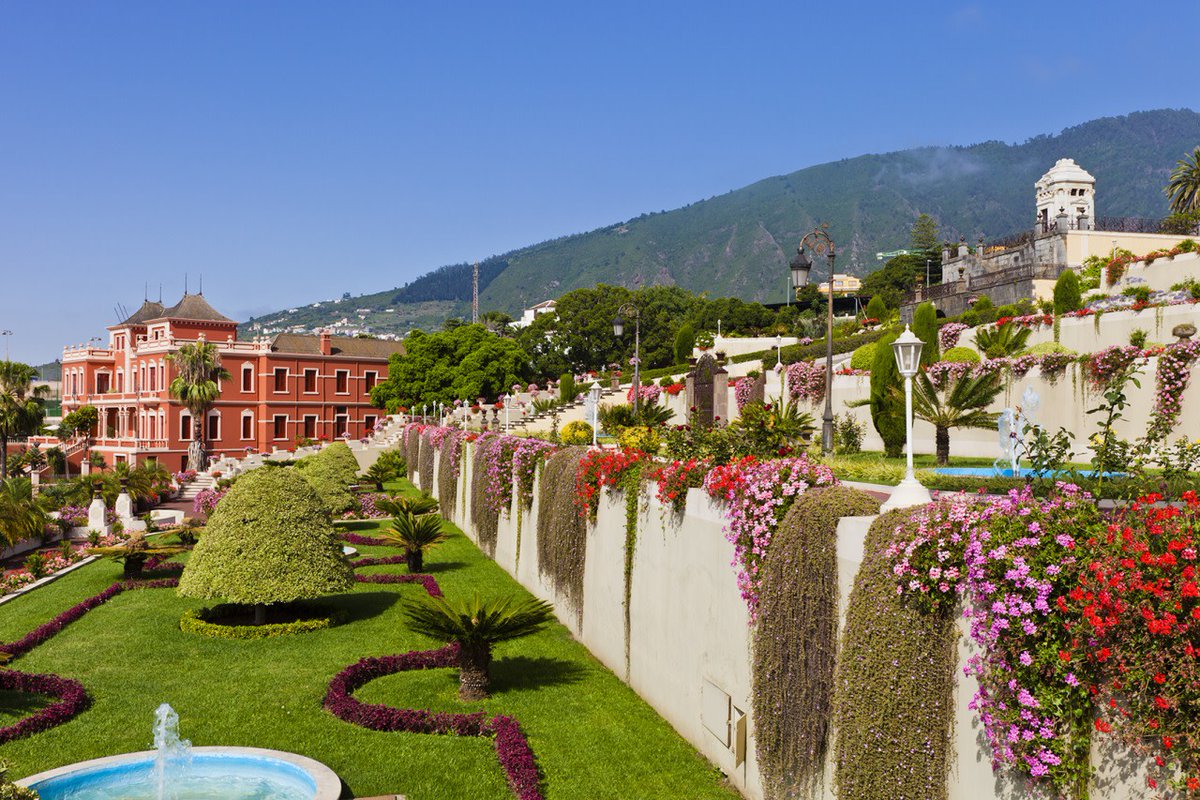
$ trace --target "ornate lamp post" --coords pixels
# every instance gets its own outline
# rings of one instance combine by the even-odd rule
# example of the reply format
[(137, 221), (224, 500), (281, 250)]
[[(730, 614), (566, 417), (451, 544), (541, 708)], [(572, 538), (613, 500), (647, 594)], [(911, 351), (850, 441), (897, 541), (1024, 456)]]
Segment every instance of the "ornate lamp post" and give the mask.
[(598, 381), (594, 381), (589, 390), (589, 400), (591, 405), (593, 438), (592, 445), (593, 448), (597, 447), (598, 423), (598, 408), (602, 393), (602, 388)]
[(927, 489), (916, 479), (913, 464), (913, 441), (912, 380), (919, 368), (921, 350), (924, 343), (906, 326), (905, 330), (892, 344), (898, 369), (905, 381), (905, 409), (907, 458), (906, 475), (882, 507), (883, 511), (926, 504), (932, 501)]
[(825, 223), (804, 236), (790, 265), (793, 289), (795, 291), (807, 285), (813, 264), (806, 252), (806, 248), (811, 248), (816, 254), (825, 254), (829, 264), (829, 280), (827, 297), (826, 354), (826, 371), (825, 404), (822, 429), (822, 451), (827, 454), (833, 451), (833, 437), (834, 417), (832, 407), (832, 357), (833, 293), (836, 247), (834, 242), (827, 232), (828, 224)]
[(633, 362), (634, 368), (633, 392), (635, 416), (640, 406), (640, 311), (637, 306), (631, 303), (627, 303), (620, 306), (613, 324), (614, 335), (618, 338), (622, 338), (624, 331), (624, 322), (622, 315), (633, 318), (635, 329), (635, 345)]
[(504, 420), (504, 431), (507, 435), (509, 431), (511, 395), (507, 393), (503, 397), (505, 419)]

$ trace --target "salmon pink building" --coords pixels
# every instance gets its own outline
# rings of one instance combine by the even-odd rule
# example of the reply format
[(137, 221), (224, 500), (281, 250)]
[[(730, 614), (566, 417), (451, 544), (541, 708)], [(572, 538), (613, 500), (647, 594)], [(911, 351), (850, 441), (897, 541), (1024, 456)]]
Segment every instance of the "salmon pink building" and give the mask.
[(167, 392), (175, 371), (169, 356), (185, 344), (205, 340), (217, 344), (222, 365), (232, 376), (221, 384), (221, 395), (203, 420), (212, 456), (293, 449), (299, 439), (361, 438), (369, 433), (383, 414), (370, 403), (370, 389), (386, 376), (389, 355), (404, 352), (401, 342), (319, 335), (280, 334), (269, 340), (238, 341), (237, 323), (216, 311), (200, 294), (187, 294), (171, 308), (147, 300), (129, 319), (108, 328), (108, 347), (86, 346), (64, 349), (62, 395), (64, 414), (89, 404), (98, 408), (99, 422), (90, 446), (109, 464), (155, 460), (172, 470), (185, 468), (193, 426), (189, 411)]

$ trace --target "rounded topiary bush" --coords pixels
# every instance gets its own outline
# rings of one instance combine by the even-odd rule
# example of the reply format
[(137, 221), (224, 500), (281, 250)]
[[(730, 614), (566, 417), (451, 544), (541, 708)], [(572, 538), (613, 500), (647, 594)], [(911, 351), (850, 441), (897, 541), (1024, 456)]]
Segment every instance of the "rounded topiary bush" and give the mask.
[(870, 370), (873, 362), (876, 350), (876, 343), (872, 342), (863, 345), (854, 350), (851, 356), (850, 365), (852, 369), (861, 370)]
[(948, 350), (942, 355), (941, 360), (946, 362), (959, 363), (979, 363), (981, 359), (978, 352), (970, 348), (963, 346), (956, 346)]
[(182, 631), (212, 638), (235, 639), (250, 639), (269, 638), (330, 628), (344, 621), (346, 615), (343, 611), (296, 604), (288, 604), (279, 608), (287, 618), (284, 622), (251, 625), (246, 623), (247, 607), (233, 604), (220, 604), (209, 608), (188, 610), (181, 619), (180, 626)]
[(206, 531), (189, 559), (177, 588), (182, 596), (220, 600), (255, 607), (257, 622), (265, 622), (267, 607), (347, 590), (353, 585), (352, 569), (343, 556), (341, 545), (331, 521), (330, 511), (304, 477), (292, 469), (259, 469), (240, 477), (209, 518)]
[(589, 445), (592, 443), (593, 429), (589, 423), (581, 420), (577, 420), (568, 423), (563, 427), (560, 433), (560, 442), (564, 445)]
[(358, 478), (358, 462), (350, 449), (345, 443), (337, 442), (312, 455), (304, 458), (297, 462), (296, 467), (334, 514), (339, 514), (351, 508), (355, 501), (348, 487)]
[(1076, 354), (1076, 351), (1070, 349), (1056, 342), (1043, 342), (1026, 349), (1025, 354), (1030, 355), (1044, 355), (1054, 353)]

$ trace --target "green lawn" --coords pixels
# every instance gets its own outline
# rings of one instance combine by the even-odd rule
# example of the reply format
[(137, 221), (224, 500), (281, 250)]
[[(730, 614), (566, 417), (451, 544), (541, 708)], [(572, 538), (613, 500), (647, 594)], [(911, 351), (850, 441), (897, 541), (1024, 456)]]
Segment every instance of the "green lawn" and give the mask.
[[(224, 641), (183, 634), (177, 627), (182, 611), (200, 604), (180, 598), (170, 588), (124, 592), (11, 665), (25, 672), (50, 672), (83, 681), (93, 701), (92, 708), (60, 727), (0, 746), (0, 757), (12, 762), (15, 777), (76, 761), (150, 747), (154, 708), (167, 701), (180, 713), (182, 735), (198, 745), (224, 744), (272, 748), (300, 753), (330, 765), (347, 784), (346, 797), (404, 793), (412, 800), (511, 798), (490, 739), (374, 732), (338, 720), (320, 708), (329, 681), (335, 673), (364, 656), (393, 654), (436, 645), (405, 629), (399, 604), (424, 590), (413, 584), (359, 584), (353, 592), (327, 600), (349, 612), (351, 622), (330, 630), (269, 640)], [(406, 707), (510, 714), (518, 719), (537, 757), (547, 798), (734, 798), (719, 773), (628, 688), (598, 662), (558, 624), (538, 635), (498, 647), (492, 699), (471, 705), (456, 701), (457, 673), (451, 670), (401, 673), (380, 679), (359, 690), (360, 699)], [(0, 608), (0, 641), (11, 641), (119, 578), (119, 564), (101, 560)], [(427, 557), (427, 567), (447, 593), (525, 591), (455, 528), (450, 540)], [(0, 725), (37, 707), (39, 700), (0, 692)], [(392, 554), (397, 551), (359, 547), (363, 555)], [(404, 571), (390, 565), (365, 571)], [(355, 525), (368, 536), (375, 525)]]

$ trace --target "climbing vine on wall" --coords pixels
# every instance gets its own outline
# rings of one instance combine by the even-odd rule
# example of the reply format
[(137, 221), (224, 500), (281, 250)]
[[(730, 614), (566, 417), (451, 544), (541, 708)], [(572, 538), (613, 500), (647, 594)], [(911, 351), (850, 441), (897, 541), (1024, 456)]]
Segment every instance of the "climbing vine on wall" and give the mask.
[(895, 529), (909, 520), (911, 511), (897, 510), (880, 516), (871, 527), (865, 545), (865, 557), (850, 596), (834, 682), (833, 721), (836, 736), (834, 748), (834, 780), (839, 796), (856, 800), (945, 800), (952, 747), (953, 695), (956, 662), (954, 617), (950, 614), (928, 614), (901, 599), (892, 570), (893, 562), (886, 552), (896, 535)]
[(499, 434), (484, 434), (474, 442), (473, 457), (471, 504), (471, 518), (479, 544), (490, 556), (494, 556), (497, 542), (500, 511), (502, 507), (490, 493), (492, 483), (489, 473), (490, 446), (499, 438)]
[(419, 464), (420, 442), (420, 435), (424, 426), (413, 423), (404, 426), (403, 433), (404, 446), (407, 468), (407, 476), (410, 480), (417, 472)]
[(437, 455), (432, 438), (434, 429), (426, 429), (421, 435), (418, 472), (420, 483), (420, 488), (424, 491), (433, 492), (434, 469), (435, 459)]
[(586, 549), (586, 517), (580, 515), (576, 502), (576, 477), (581, 459), (587, 450), (581, 447), (571, 447), (558, 451), (547, 459), (541, 478), (537, 527), (538, 567), (541, 574), (549, 578), (551, 585), (569, 601), (581, 620), (583, 602), (583, 579)]
[(838, 631), (837, 528), (839, 517), (878, 514), (879, 501), (862, 491), (839, 486), (812, 490), (798, 498), (776, 530), (764, 562), (759, 603), (759, 620), (753, 635), (753, 708), (758, 762), (768, 800), (812, 796), (823, 774), (832, 708), (834, 670)]
[(457, 487), (461, 462), (462, 451), (465, 434), (459, 430), (452, 430), (443, 437), (439, 451), (438, 484), (438, 494), (443, 517), (448, 519), (457, 499)]

